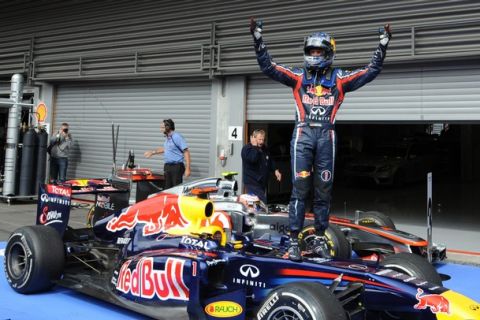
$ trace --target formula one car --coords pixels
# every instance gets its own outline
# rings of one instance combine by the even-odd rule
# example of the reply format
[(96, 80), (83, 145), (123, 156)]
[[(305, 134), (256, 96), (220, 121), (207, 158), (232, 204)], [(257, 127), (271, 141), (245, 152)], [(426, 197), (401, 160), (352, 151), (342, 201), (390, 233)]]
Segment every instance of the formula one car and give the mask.
[(46, 291), (56, 284), (93, 296), (158, 319), (301, 319), (329, 320), (384, 319), (480, 319), (480, 304), (458, 293), (443, 287), (441, 278), (431, 264), (417, 254), (405, 253), (388, 256), (380, 262), (366, 263), (359, 260), (332, 260), (307, 255), (301, 264), (284, 258), (289, 237), (254, 239), (250, 231), (239, 233), (227, 227), (224, 212), (214, 210), (214, 205), (206, 196), (219, 186), (206, 186), (203, 180), (202, 188), (193, 184), (180, 186), (155, 195), (97, 221), (92, 228), (74, 229), (68, 226), (71, 192), (70, 187), (46, 185), (38, 200), (37, 225), (22, 227), (12, 233), (5, 249), (5, 272), (7, 280), (13, 290), (25, 294)]
[[(394, 222), (387, 216), (379, 212), (373, 211), (362, 212), (356, 210), (354, 219), (349, 219), (332, 216), (330, 218), (331, 225), (326, 232), (331, 255), (340, 258), (347, 259), (351, 257), (358, 257), (364, 260), (377, 260), (383, 256), (390, 254), (404, 252), (411, 252), (426, 257), (428, 253), (428, 242), (420, 237), (396, 229)], [(249, 216), (248, 220), (252, 225), (253, 238), (268, 237), (279, 237), (288, 233), (288, 207), (284, 205), (271, 205), (267, 208), (258, 198), (247, 195), (237, 196), (238, 185), (234, 178), (236, 174), (235, 172), (227, 172), (224, 178), (208, 178), (188, 183), (167, 191), (181, 195), (186, 194), (194, 185), (199, 191), (202, 187), (214, 203), (215, 211), (223, 211), (229, 214), (224, 219), (237, 219), (235, 232), (244, 232), (241, 221), (243, 216)], [(129, 206), (125, 198), (124, 185), (118, 185), (111, 183), (109, 188), (95, 189), (92, 193), (96, 193), (95, 204), (88, 213), (87, 224), (92, 227), (95, 221), (112, 213), (116, 210)], [(300, 234), (300, 243), (303, 250), (307, 249), (309, 244), (314, 238), (313, 215), (306, 213), (306, 226)], [(430, 247), (431, 261), (436, 262), (446, 258), (446, 247), (432, 243)], [(73, 194), (77, 197), (83, 188), (78, 191), (72, 183)], [(247, 208), (249, 212), (242, 212), (243, 208)], [(97, 182), (89, 180), (89, 185)]]
[[(394, 222), (387, 216), (379, 212), (373, 211), (362, 212), (356, 210), (354, 219), (347, 219), (334, 216), (330, 216), (330, 226), (326, 232), (331, 255), (338, 258), (347, 259), (353, 257), (365, 260), (377, 260), (386, 255), (403, 252), (408, 252), (427, 257), (428, 242), (420, 237), (396, 229)], [(248, 231), (252, 233), (252, 237), (256, 239), (263, 238), (279, 237), (288, 233), (288, 207), (284, 205), (272, 205), (268, 207), (257, 198), (249, 195), (243, 195), (237, 196), (238, 185), (234, 178), (235, 172), (225, 173), (225, 178), (210, 178), (196, 181), (166, 191), (178, 194), (188, 194), (193, 185), (198, 190), (203, 188), (213, 202), (216, 211), (222, 211), (228, 213), (227, 219), (234, 220), (233, 226), (238, 234), (247, 232), (244, 226), (248, 225)], [(313, 214), (306, 213), (305, 226), (299, 235), (301, 248), (305, 251), (314, 237)], [(430, 247), (431, 261), (436, 262), (446, 258), (446, 247), (432, 243)], [(242, 224), (242, 219), (246, 220)]]

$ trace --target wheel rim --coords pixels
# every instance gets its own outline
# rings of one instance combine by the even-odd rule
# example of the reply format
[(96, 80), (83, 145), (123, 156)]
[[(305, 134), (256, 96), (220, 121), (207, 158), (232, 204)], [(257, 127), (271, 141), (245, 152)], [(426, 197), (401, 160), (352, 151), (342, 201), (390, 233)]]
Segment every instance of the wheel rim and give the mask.
[(302, 320), (304, 319), (298, 311), (288, 306), (282, 306), (278, 308), (269, 316), (268, 320)]
[[(302, 240), (305, 246), (305, 251), (309, 248), (316, 237), (316, 235), (314, 229), (312, 229), (313, 231), (308, 230), (308, 235), (304, 236)], [(325, 232), (327, 246), (329, 250), (332, 257), (337, 255), (336, 254), (336, 250), (334, 242), (331, 235), (327, 232)]]
[(10, 249), (8, 253), (8, 267), (10, 275), (14, 279), (20, 279), (25, 273), (27, 269), (27, 263), (28, 265), (27, 256), (27, 251), (25, 247), (22, 243), (15, 243)]
[(307, 235), (303, 240), (305, 244), (306, 249), (307, 248), (311, 246), (313, 242), (313, 241), (315, 238), (316, 237), (314, 233), (310, 234), (312, 235)]

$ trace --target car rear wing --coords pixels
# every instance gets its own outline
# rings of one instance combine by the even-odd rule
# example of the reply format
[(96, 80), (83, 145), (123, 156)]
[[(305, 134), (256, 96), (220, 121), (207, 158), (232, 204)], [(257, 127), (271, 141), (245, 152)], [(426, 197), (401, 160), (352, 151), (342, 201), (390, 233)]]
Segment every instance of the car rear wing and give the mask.
[(59, 232), (62, 237), (68, 225), (71, 205), (72, 190), (70, 186), (66, 186), (49, 184), (40, 184), (37, 206), (36, 225), (49, 225)]

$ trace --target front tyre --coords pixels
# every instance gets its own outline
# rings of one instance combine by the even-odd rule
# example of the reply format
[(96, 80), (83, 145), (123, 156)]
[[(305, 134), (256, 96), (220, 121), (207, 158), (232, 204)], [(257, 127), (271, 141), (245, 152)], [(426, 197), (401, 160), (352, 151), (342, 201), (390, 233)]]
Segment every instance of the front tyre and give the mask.
[(396, 227), (392, 219), (388, 216), (380, 212), (376, 211), (368, 211), (362, 213), (359, 218), (358, 224), (364, 226), (372, 226), (387, 227), (396, 230)]
[(53, 287), (55, 281), (61, 278), (64, 266), (65, 257), (63, 241), (57, 231), (50, 227), (41, 225), (30, 226), (22, 227), (14, 231), (9, 239), (5, 250), (4, 267), (7, 281), (12, 288), (17, 292), (25, 294), (45, 291)]
[(293, 319), (300, 320), (347, 320), (346, 313), (338, 300), (326, 287), (319, 283), (295, 282), (280, 286), (271, 291), (258, 310), (256, 316), (258, 320), (289, 320)]
[(380, 264), (382, 266), (389, 269), (392, 269), (398, 272), (402, 273), (425, 280), (435, 285), (442, 286), (442, 280), (435, 267), (427, 261), (424, 257), (411, 253), (402, 252), (404, 253), (400, 253), (387, 256)]
[[(442, 286), (442, 281), (440, 276), (434, 267), (424, 258), (416, 254), (404, 252), (388, 256), (379, 264), (383, 267), (405, 274), (425, 280), (435, 285)], [(423, 314), (415, 313), (393, 312), (381, 311), (377, 313), (378, 318), (382, 320), (417, 320), (424, 319)]]

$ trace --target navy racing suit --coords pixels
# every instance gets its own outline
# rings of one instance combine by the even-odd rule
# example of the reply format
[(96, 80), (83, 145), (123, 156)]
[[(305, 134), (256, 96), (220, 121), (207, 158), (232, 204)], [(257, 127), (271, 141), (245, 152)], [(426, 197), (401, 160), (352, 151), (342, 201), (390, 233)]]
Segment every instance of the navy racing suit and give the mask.
[(334, 161), (336, 149), (335, 122), (335, 117), (344, 99), (346, 93), (357, 89), (371, 81), (380, 73), (386, 53), (387, 46), (380, 44), (374, 52), (372, 60), (367, 66), (351, 71), (329, 67), (322, 71), (312, 72), (304, 68), (291, 68), (273, 62), (261, 37), (257, 40), (254, 36), (254, 44), (258, 62), (263, 73), (272, 79), (292, 88), (295, 102), (296, 122), (290, 146), (293, 188), (289, 205), (289, 223), (292, 238), (303, 228), (305, 213), (305, 202), (309, 194), (312, 184), (312, 175), (314, 188), (313, 201), (314, 224), (317, 234), (323, 234), (328, 227), (331, 195), (334, 172)]

